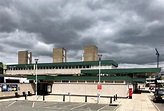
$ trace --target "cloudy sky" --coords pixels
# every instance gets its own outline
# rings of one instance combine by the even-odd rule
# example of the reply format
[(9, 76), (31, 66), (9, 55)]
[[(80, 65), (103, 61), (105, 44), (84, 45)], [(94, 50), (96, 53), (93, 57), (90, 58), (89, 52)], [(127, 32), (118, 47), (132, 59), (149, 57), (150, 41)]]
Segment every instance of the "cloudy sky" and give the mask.
[(156, 67), (156, 55), (155, 48), (157, 48), (160, 54), (160, 67), (164, 67), (164, 0), (134, 0), (136, 1), (128, 0), (0, 0), (0, 61), (6, 64), (10, 64), (17, 63), (17, 57), (18, 51), (25, 50), (30, 50), (33, 54), (33, 59), (39, 58), (39, 62), (52, 62), (52, 53), (54, 48), (64, 47), (67, 51), (67, 61), (81, 61), (84, 46), (89, 45), (97, 45), (99, 53), (103, 54), (102, 59), (107, 60), (114, 60), (118, 63), (120, 67)]

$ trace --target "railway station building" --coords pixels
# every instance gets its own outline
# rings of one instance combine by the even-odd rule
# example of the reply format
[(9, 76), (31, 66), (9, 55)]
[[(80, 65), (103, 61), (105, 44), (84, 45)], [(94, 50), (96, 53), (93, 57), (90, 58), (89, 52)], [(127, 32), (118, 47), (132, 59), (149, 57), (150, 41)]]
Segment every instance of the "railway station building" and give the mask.
[[(23, 63), (17, 64), (7, 65), (6, 69), (3, 75), (6, 84), (17, 84), (18, 89), (16, 91), (21, 94), (24, 91), (29, 91), (33, 94), (35, 93), (36, 85), (36, 79), (37, 81), (37, 93), (40, 94), (69, 94), (67, 93), (78, 95), (97, 95), (99, 90), (100, 90), (102, 96), (108, 96), (116, 94), (120, 97), (128, 97), (129, 92), (129, 88), (132, 88), (134, 92), (138, 83), (145, 83), (147, 78), (150, 76), (155, 76), (162, 70), (159, 68), (130, 68), (122, 69), (118, 68), (118, 63), (113, 60), (101, 60), (101, 58), (98, 54), (98, 48), (95, 46), (84, 46), (84, 61), (76, 62), (67, 62), (66, 55), (66, 49), (62, 48), (53, 49), (53, 63), (38, 63), (40, 62), (32, 63)], [(0, 92), (1, 95), (4, 96), (4, 94), (9, 92)], [(11, 95), (15, 93), (10, 92)], [(101, 87), (98, 85), (101, 84)], [(59, 54), (56, 56), (54, 55)]]

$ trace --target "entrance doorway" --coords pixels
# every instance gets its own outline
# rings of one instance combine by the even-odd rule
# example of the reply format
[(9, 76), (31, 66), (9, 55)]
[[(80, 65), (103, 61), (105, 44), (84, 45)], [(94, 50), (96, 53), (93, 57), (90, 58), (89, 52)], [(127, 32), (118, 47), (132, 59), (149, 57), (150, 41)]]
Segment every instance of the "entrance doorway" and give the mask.
[(47, 95), (52, 92), (52, 84), (48, 83), (38, 83), (37, 88), (38, 89), (37, 92), (38, 95), (44, 95), (42, 94)]

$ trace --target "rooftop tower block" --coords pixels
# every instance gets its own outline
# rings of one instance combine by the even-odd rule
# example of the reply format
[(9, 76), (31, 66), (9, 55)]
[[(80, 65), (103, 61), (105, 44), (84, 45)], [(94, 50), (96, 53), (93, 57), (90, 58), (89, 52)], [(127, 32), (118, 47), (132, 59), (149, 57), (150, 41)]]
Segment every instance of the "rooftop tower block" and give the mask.
[(18, 51), (18, 64), (29, 64), (27, 63), (31, 64), (32, 62), (32, 52), (28, 52), (27, 50), (25, 51)]
[(98, 59), (98, 50), (97, 46), (93, 45), (89, 45), (91, 46), (84, 46), (84, 61), (97, 61)]
[(54, 48), (53, 51), (53, 63), (59, 63), (66, 62), (66, 50), (63, 48)]

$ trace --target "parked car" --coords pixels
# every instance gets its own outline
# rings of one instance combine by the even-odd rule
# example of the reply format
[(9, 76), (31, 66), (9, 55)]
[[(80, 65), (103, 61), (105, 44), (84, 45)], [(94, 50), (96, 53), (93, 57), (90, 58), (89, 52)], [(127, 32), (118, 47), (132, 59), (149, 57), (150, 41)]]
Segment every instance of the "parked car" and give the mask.
[(164, 101), (164, 89), (155, 89), (153, 101), (156, 102), (160, 101)]

